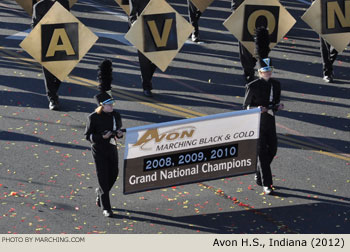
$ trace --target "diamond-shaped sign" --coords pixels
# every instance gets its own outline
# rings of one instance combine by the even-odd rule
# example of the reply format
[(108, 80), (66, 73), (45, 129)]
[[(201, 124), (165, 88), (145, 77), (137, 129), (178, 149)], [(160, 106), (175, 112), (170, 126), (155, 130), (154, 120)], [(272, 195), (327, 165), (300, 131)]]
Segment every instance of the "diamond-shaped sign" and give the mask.
[(278, 0), (245, 0), (224, 23), (224, 25), (247, 49), (250, 53), (254, 55), (255, 46), (254, 37), (255, 28), (261, 26), (265, 26), (268, 28), (270, 36), (270, 48), (272, 49), (294, 25), (296, 21), (289, 13), (279, 2)]
[(192, 3), (203, 13), (209, 6), (210, 5), (211, 5), (214, 0), (191, 0)]
[(316, 0), (311, 6), (304, 14), (301, 19), (306, 22), (311, 28), (336, 49), (339, 53), (343, 51), (350, 42), (350, 0)]
[(89, 50), (97, 40), (99, 38), (93, 33), (59, 3), (55, 1), (55, 3), (41, 20), (30, 33), (22, 42), (20, 46), (37, 61), (59, 79), (63, 81)]
[(177, 54), (189, 36), (192, 32), (194, 28), (178, 13), (167, 3), (163, 0), (151, 0), (125, 36), (126, 39), (130, 42), (161, 70), (165, 71), (168, 66)]
[(130, 9), (129, 0), (115, 0), (118, 4), (125, 12), (129, 17), (130, 14)]
[[(36, 4), (34, 3), (41, 1), (39, 0), (14, 0), (31, 16), (32, 16), (33, 10), (33, 3)], [(79, 0), (69, 0), (70, 8)]]

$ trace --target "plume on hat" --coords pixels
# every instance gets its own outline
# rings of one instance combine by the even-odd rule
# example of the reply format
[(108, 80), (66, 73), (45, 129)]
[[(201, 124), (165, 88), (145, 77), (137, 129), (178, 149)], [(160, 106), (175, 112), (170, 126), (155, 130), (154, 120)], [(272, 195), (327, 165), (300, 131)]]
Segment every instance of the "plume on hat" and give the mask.
[(265, 27), (258, 27), (255, 31), (255, 43), (256, 47), (255, 51), (258, 65), (259, 72), (263, 72), (272, 71), (273, 69), (272, 63), (270, 58), (268, 58), (268, 55), (270, 51), (269, 43), (270, 45), (270, 39), (268, 31)]
[(268, 58), (268, 55), (270, 51), (270, 46), (269, 48), (270, 40), (269, 33), (266, 27), (261, 26), (261, 27), (256, 28), (255, 33), (255, 43), (256, 47), (255, 51), (256, 57), (261, 59)]
[(98, 69), (98, 78), (99, 84), (98, 89), (99, 87), (100, 92), (106, 92), (110, 90), (111, 90), (111, 84), (113, 79), (112, 74), (112, 61), (108, 59), (105, 59), (99, 64)]

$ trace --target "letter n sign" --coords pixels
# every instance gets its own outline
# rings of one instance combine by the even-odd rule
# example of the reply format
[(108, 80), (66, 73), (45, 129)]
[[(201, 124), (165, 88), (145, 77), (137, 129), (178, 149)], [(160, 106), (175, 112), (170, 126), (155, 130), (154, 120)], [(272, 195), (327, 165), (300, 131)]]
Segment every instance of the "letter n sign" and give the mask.
[(170, 50), (178, 50), (178, 43), (176, 25), (176, 13), (162, 13), (164, 14), (143, 15), (144, 39), (144, 52), (150, 52)]
[(343, 33), (350, 32), (350, 0), (322, 0), (321, 3), (322, 28), (322, 34)]
[(78, 23), (62, 23), (60, 24), (45, 24), (41, 25), (42, 54), (42, 62), (56, 61), (75, 60), (79, 60), (79, 42), (78, 27)]
[(242, 41), (254, 41), (255, 28), (263, 26), (267, 27), (270, 35), (270, 42), (277, 43), (277, 39), (279, 23), (279, 16), (280, 8), (279, 6), (257, 5), (250, 5), (246, 4), (245, 7), (244, 17), (243, 32), (243, 36)]

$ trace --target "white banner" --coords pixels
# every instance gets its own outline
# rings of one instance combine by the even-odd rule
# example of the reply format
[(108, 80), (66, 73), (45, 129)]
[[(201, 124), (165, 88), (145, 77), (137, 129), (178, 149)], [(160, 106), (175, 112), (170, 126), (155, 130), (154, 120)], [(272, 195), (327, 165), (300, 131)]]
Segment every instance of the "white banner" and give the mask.
[(256, 167), (257, 141), (259, 137), (260, 121), (260, 109), (253, 109), (181, 120), (126, 129), (126, 147), (124, 159), (124, 193), (129, 193), (207, 180), (249, 173), (253, 172)]

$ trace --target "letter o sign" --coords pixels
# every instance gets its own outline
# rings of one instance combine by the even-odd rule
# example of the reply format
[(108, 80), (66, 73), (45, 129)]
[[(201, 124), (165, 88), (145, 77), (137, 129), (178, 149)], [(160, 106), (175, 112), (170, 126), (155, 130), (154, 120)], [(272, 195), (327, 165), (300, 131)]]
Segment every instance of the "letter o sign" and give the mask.
[(280, 6), (254, 5), (245, 5), (242, 41), (254, 41), (255, 28), (262, 26), (267, 27), (270, 35), (270, 41), (277, 44), (277, 40), (279, 21), (279, 16)]
[(267, 21), (267, 26), (270, 36), (276, 28), (276, 21), (275, 17), (270, 11), (264, 10), (257, 10), (250, 15), (248, 19), (247, 28), (250, 34), (254, 36), (257, 22), (257, 19), (260, 17), (265, 17)]

